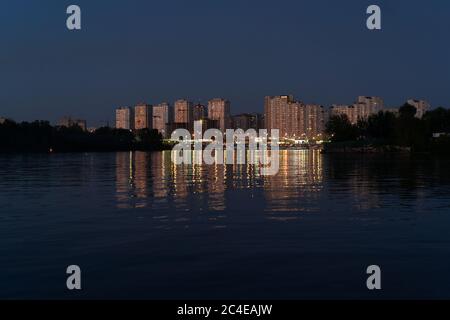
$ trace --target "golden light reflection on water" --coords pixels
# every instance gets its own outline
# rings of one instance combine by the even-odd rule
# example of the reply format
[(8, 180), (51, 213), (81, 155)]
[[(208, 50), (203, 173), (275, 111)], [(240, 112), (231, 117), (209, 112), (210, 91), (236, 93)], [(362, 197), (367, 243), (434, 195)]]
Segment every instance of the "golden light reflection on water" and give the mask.
[(323, 157), (319, 151), (296, 150), (294, 151), (282, 150), (280, 153), (280, 167), (277, 176), (264, 176), (264, 191), (267, 202), (267, 206), (266, 211), (276, 212), (281, 211), (285, 212), (292, 211), (296, 212), (311, 211), (311, 206), (306, 207), (304, 201), (318, 198), (319, 193), (323, 187)]
[[(230, 205), (225, 198), (228, 191), (244, 189), (250, 192), (262, 192), (265, 200), (265, 211), (272, 212), (285, 211), (283, 212), (308, 210), (300, 203), (306, 198), (312, 198), (322, 190), (323, 173), (322, 156), (318, 151), (294, 150), (289, 151), (280, 151), (280, 166), (278, 174), (273, 176), (264, 176), (260, 174), (260, 166), (251, 164), (216, 165), (196, 164), (190, 165), (186, 164), (176, 165), (171, 161), (171, 151), (150, 153), (139, 152), (123, 153), (116, 153), (116, 199), (118, 208), (142, 208), (163, 209), (173, 206), (178, 210), (184, 210), (188, 211), (193, 208), (206, 212), (211, 211), (224, 212)], [(191, 157), (201, 159), (201, 152), (194, 152)], [(265, 156), (260, 154), (247, 154), (248, 158)]]

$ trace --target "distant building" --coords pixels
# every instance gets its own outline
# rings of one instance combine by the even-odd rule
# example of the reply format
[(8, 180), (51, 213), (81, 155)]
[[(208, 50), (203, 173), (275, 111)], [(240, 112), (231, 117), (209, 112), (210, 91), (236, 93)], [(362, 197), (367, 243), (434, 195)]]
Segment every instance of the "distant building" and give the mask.
[(174, 120), (173, 122), (177, 128), (183, 128), (192, 131), (193, 127), (194, 117), (193, 110), (193, 106), (191, 102), (186, 100), (177, 100), (174, 105)]
[(134, 128), (134, 122), (135, 118), (133, 109), (128, 107), (123, 107), (116, 109), (116, 128), (119, 129), (133, 130)]
[(0, 118), (0, 124), (6, 123), (4, 122), (8, 119), (1, 117)]
[(357, 120), (361, 119), (366, 119), (370, 116), (378, 113), (384, 109), (384, 102), (381, 98), (377, 97), (359, 96), (356, 103), (354, 105), (357, 116)]
[(151, 129), (153, 128), (152, 123), (153, 125), (153, 112), (152, 105), (146, 104), (139, 104), (135, 106), (134, 111), (134, 126), (136, 130), (145, 129)]
[(300, 138), (306, 135), (305, 124), (304, 103), (297, 101), (295, 101), (293, 95), (283, 95), (281, 96), (269, 96), (265, 97), (265, 118), (266, 128), (269, 134), (271, 130), (278, 129), (279, 131), (280, 138)]
[(257, 113), (245, 113), (241, 114), (232, 116), (232, 125), (234, 129), (241, 129), (245, 131), (249, 129), (253, 129), (257, 130), (257, 131), (263, 127), (262, 122), (262, 115)]
[(266, 129), (265, 115), (260, 113), (256, 113), (257, 117), (258, 129)]
[(359, 116), (357, 109), (354, 105), (332, 105), (330, 109), (330, 115), (332, 116), (345, 115), (352, 124), (356, 124), (358, 120)]
[(201, 104), (198, 104), (193, 107), (193, 121), (197, 121), (199, 120), (206, 119), (208, 116), (208, 111), (207, 107)]
[(347, 116), (349, 120), (352, 124), (356, 124), (359, 120), (366, 119), (370, 116), (384, 110), (384, 101), (379, 97), (363, 96), (359, 96), (356, 102), (352, 105), (333, 105), (330, 111), (331, 115), (339, 115), (343, 114)]
[(83, 131), (86, 131), (87, 129), (87, 124), (86, 120), (78, 119), (72, 119), (71, 117), (67, 116), (65, 116), (58, 121), (58, 126), (62, 127), (66, 127), (68, 128), (76, 126), (80, 127)]
[(325, 126), (327, 119), (327, 114), (324, 107), (322, 105), (308, 104), (304, 108), (305, 130), (305, 134), (308, 140), (316, 140), (321, 139), (323, 134), (325, 130)]
[(327, 120), (327, 112), (323, 106), (314, 104), (305, 104), (299, 101), (296, 101), (292, 95), (284, 95), (282, 96), (269, 96), (265, 98), (265, 115), (264, 113), (266, 127), (270, 135), (270, 130), (278, 128), (281, 139), (309, 140), (320, 140), (325, 130), (325, 124)]
[(417, 111), (415, 116), (420, 119), (421, 119), (426, 112), (430, 110), (431, 106), (428, 102), (421, 100), (410, 99), (406, 102), (410, 105), (415, 107)]
[(153, 108), (153, 129), (155, 129), (164, 137), (162, 138), (167, 138), (169, 135), (168, 131), (168, 127), (172, 121), (172, 117), (173, 113), (171, 107), (168, 103), (160, 103), (162, 104), (154, 105)]
[[(203, 119), (202, 120), (194, 121), (196, 122), (200, 122), (202, 129), (202, 135), (209, 129), (218, 129), (219, 125), (220, 127), (219, 120)], [(193, 134), (193, 138), (196, 139), (196, 133), (194, 130)], [(200, 138), (202, 137), (197, 137)], [(195, 124), (194, 125), (195, 127)]]
[(218, 98), (208, 101), (208, 118), (211, 120), (217, 120), (219, 125), (217, 129), (222, 130), (220, 131), (225, 132), (227, 128), (231, 128), (230, 103), (228, 100)]
[(174, 123), (188, 123), (192, 121), (193, 121), (193, 107), (191, 102), (190, 101), (181, 99), (182, 100), (177, 100), (174, 105)]
[(270, 135), (270, 130), (275, 129), (280, 129), (279, 122), (280, 124), (282, 115), (281, 116), (282, 109), (287, 107), (288, 103), (293, 102), (293, 96), (286, 95), (282, 96), (266, 96), (264, 99), (264, 108), (265, 122), (265, 126)]
[(358, 96), (356, 105), (360, 107), (360, 115), (362, 118), (366, 118), (371, 115), (375, 114), (384, 109), (384, 102), (381, 97), (365, 96)]

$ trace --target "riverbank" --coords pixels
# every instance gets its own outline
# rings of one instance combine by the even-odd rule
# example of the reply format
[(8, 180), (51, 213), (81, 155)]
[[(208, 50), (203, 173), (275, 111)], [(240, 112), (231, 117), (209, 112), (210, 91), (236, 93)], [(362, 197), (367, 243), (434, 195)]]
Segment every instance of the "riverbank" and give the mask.
[(333, 153), (361, 153), (365, 154), (370, 153), (401, 153), (418, 154), (416, 153), (426, 154), (448, 156), (450, 155), (450, 137), (446, 136), (435, 138), (431, 138), (428, 142), (421, 145), (409, 146), (402, 146), (383, 143), (381, 142), (373, 143), (365, 141), (356, 141), (334, 142), (324, 143), (322, 153), (332, 154)]
[(328, 154), (339, 153), (351, 153), (372, 154), (395, 153), (411, 153), (413, 148), (409, 147), (390, 145), (378, 145), (366, 144), (358, 142), (336, 142), (334, 143), (327, 143), (323, 145), (322, 153)]
[(0, 153), (47, 153), (82, 152), (105, 152), (128, 151), (154, 151), (165, 150), (172, 147), (163, 141), (163, 136), (156, 130), (145, 129), (135, 130), (127, 130), (105, 127), (99, 128), (92, 132), (84, 130), (78, 126), (66, 127), (59, 126), (55, 127), (51, 126), (48, 122), (42, 121), (16, 123), (8, 120), (0, 125)]

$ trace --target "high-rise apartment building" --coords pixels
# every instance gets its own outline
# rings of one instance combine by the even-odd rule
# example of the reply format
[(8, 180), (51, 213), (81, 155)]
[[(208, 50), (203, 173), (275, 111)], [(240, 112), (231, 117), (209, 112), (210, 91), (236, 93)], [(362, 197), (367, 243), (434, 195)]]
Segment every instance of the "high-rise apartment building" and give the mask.
[(356, 102), (352, 105), (333, 105), (331, 108), (331, 115), (336, 115), (345, 114), (349, 120), (352, 124), (356, 124), (359, 120), (366, 119), (370, 116), (384, 110), (384, 103), (382, 99), (378, 97), (363, 96), (359, 96)]
[(322, 105), (310, 104), (306, 104), (305, 107), (305, 112), (304, 116), (305, 120), (305, 134), (308, 139), (316, 140), (321, 138), (325, 130), (325, 126), (327, 119), (327, 114), (324, 107)]
[(406, 102), (410, 105), (415, 107), (417, 111), (415, 116), (420, 119), (421, 119), (426, 112), (430, 110), (431, 106), (427, 101), (411, 99), (410, 99)]
[(193, 114), (193, 106), (191, 102), (187, 100), (177, 100), (174, 105), (174, 123), (179, 126), (183, 126), (187, 129), (191, 131), (193, 127), (193, 121), (194, 123)]
[(70, 128), (71, 127), (77, 126), (81, 128), (84, 131), (88, 130), (87, 129), (87, 124), (86, 120), (78, 119), (72, 119), (71, 117), (67, 116), (65, 116), (58, 121), (58, 126)]
[(286, 114), (284, 117), (284, 121), (280, 124), (284, 124), (286, 131), (283, 136), (280, 131), (280, 137), (285, 137), (289, 138), (302, 139), (306, 138), (305, 106), (302, 102), (298, 101), (293, 101), (287, 105)]
[(382, 99), (378, 97), (359, 96), (354, 106), (355, 106), (358, 118), (359, 119), (366, 119), (371, 115), (376, 114), (384, 109), (384, 103)]
[(287, 136), (288, 131), (287, 128), (287, 114), (289, 110), (289, 105), (295, 101), (292, 95), (284, 95), (282, 96), (265, 96), (264, 110), (266, 127), (270, 135), (270, 130), (277, 129), (279, 130), (280, 137)]
[(208, 104), (208, 118), (212, 120), (218, 120), (219, 125), (218, 129), (225, 133), (226, 129), (231, 127), (230, 102), (224, 99), (217, 98), (209, 101)]
[(330, 115), (333, 116), (342, 115), (346, 115), (348, 119), (352, 124), (356, 124), (358, 120), (359, 116), (358, 112), (357, 111), (357, 107), (354, 106), (356, 105), (332, 105), (330, 109)]
[(293, 95), (286, 95), (282, 96), (265, 97), (265, 113), (266, 127), (269, 132), (273, 129), (279, 129), (280, 138), (297, 139), (306, 139), (311, 140), (320, 139), (325, 129), (325, 123), (327, 120), (327, 114), (323, 106), (311, 104), (307, 105), (299, 101), (294, 100)]
[(132, 108), (126, 107), (122, 107), (117, 109), (116, 110), (116, 128), (118, 129), (133, 130), (134, 128), (134, 112)]
[(375, 114), (384, 109), (384, 102), (381, 97), (365, 96), (359, 96), (357, 99), (357, 104), (361, 104), (366, 106), (366, 110), (363, 111), (370, 113), (371, 114)]
[(304, 106), (302, 102), (295, 101), (293, 95), (283, 95), (281, 96), (269, 96), (265, 97), (265, 116), (266, 128), (269, 134), (271, 130), (278, 129), (279, 131), (280, 138), (301, 138), (305, 132), (304, 111)]
[(172, 121), (172, 116), (173, 114), (171, 106), (167, 103), (160, 103), (162, 104), (154, 105), (153, 108), (153, 129), (155, 129), (164, 137), (162, 138), (167, 138), (169, 134), (168, 131), (168, 127)]
[(134, 109), (134, 126), (136, 130), (145, 129), (152, 129), (153, 127), (152, 122), (153, 116), (153, 110), (151, 105), (147, 104), (138, 104)]

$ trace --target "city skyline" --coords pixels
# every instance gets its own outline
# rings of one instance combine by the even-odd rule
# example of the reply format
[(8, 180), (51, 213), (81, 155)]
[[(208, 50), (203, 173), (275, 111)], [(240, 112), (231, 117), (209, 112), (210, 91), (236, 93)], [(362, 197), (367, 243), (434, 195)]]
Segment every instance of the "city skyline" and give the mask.
[(177, 97), (190, 96), (194, 104), (220, 95), (232, 101), (234, 113), (254, 112), (261, 109), (263, 96), (291, 92), (307, 101), (321, 105), (346, 104), (360, 94), (383, 97), (389, 106), (398, 106), (410, 97), (429, 101), (432, 105), (448, 107), (450, 96), (446, 86), (450, 81), (450, 47), (445, 30), (450, 30), (450, 22), (444, 14), (450, 9), (450, 2), (379, 1), (383, 14), (383, 30), (370, 32), (365, 26), (367, 1), (350, 0), (343, 3), (321, 0), (313, 2), (297, 1), (217, 1), (213, 4), (191, 2), (135, 1), (131, 7), (118, 2), (90, 1), (81, 0), (76, 2), (83, 9), (83, 30), (70, 33), (65, 26), (65, 6), (44, 6), (45, 2), (26, 4), (28, 10), (23, 10), (24, 2), (12, 2), (1, 19), (0, 38), (4, 40), (0, 60), (5, 61), (0, 78), (2, 89), (0, 100), (1, 116), (24, 121), (47, 119), (54, 123), (61, 117), (68, 114), (84, 119), (96, 127), (115, 122), (109, 110), (113, 107), (141, 101), (175, 101)]
[[(242, 120), (236, 120), (240, 123), (256, 122), (254, 126), (244, 125), (242, 129), (255, 128), (280, 128), (282, 132), (281, 136), (300, 136), (297, 132), (304, 132), (307, 137), (316, 136), (324, 131), (326, 123), (329, 117), (335, 115), (345, 114), (351, 123), (355, 124), (360, 119), (364, 119), (373, 114), (383, 111), (397, 113), (400, 106), (406, 104), (414, 106), (417, 110), (416, 117), (421, 118), (426, 112), (438, 107), (447, 107), (443, 106), (433, 106), (426, 100), (420, 100), (413, 98), (407, 98), (401, 105), (394, 107), (385, 105), (383, 98), (374, 96), (358, 96), (353, 104), (332, 104), (328, 106), (296, 100), (292, 94), (274, 96), (265, 96), (262, 109), (252, 112), (232, 112), (231, 101), (224, 98), (215, 98), (208, 100), (205, 105), (200, 102), (194, 103), (187, 98), (181, 98), (173, 102), (161, 102), (154, 104), (141, 102), (131, 106), (120, 106), (115, 108), (113, 119), (99, 126), (106, 126), (124, 129), (157, 129), (165, 139), (169, 137), (172, 130), (181, 127), (185, 127), (191, 130), (195, 121), (206, 119), (211, 120), (222, 131), (228, 128), (237, 128), (235, 119), (244, 116), (255, 116), (263, 119)], [(61, 116), (54, 123), (59, 126), (68, 126), (72, 123), (82, 123), (81, 127), (85, 130), (99, 128), (91, 125), (90, 119), (82, 119), (70, 113)], [(283, 110), (287, 119), (277, 118), (277, 125), (270, 125), (271, 118), (267, 108), (268, 102), (271, 98), (285, 100), (284, 102), (276, 103), (278, 114)], [(1, 120), (9, 119), (18, 122), (23, 121), (6, 117), (0, 115)], [(181, 119), (189, 119), (187, 127)], [(33, 119), (40, 121), (50, 121), (47, 119)], [(214, 111), (218, 106), (221, 110)]]
[[(149, 113), (153, 115), (153, 123), (149, 122), (144, 126), (135, 127), (129, 124), (142, 122), (140, 113), (141, 105), (133, 107), (121, 107), (116, 110), (116, 128), (129, 130), (146, 128), (155, 129), (166, 139), (170, 138), (170, 133), (179, 128), (183, 128), (193, 132), (194, 122), (198, 120), (208, 120), (207, 128), (215, 127), (225, 133), (225, 129), (241, 129), (245, 131), (249, 129), (266, 129), (270, 132), (274, 129), (278, 130), (281, 138), (309, 141), (322, 141), (326, 136), (326, 125), (331, 116), (345, 115), (351, 124), (355, 125), (361, 120), (366, 120), (371, 116), (383, 111), (398, 114), (400, 108), (387, 108), (382, 98), (373, 96), (358, 96), (353, 104), (339, 105), (334, 104), (328, 107), (318, 104), (306, 103), (297, 99), (292, 95), (281, 95), (277, 96), (265, 96), (264, 101), (264, 108), (262, 112), (231, 114), (231, 101), (221, 98), (215, 98), (208, 101), (207, 106), (195, 105), (187, 99), (178, 99), (173, 106), (169, 102), (155, 105), (146, 105)], [(415, 117), (421, 119), (427, 111), (431, 111), (431, 106), (426, 100), (408, 99), (405, 103), (416, 108)], [(205, 109), (201, 116), (194, 116), (194, 109), (200, 107)], [(155, 118), (162, 117), (166, 120), (155, 122)], [(156, 115), (161, 113), (161, 106), (164, 106), (164, 115)]]

